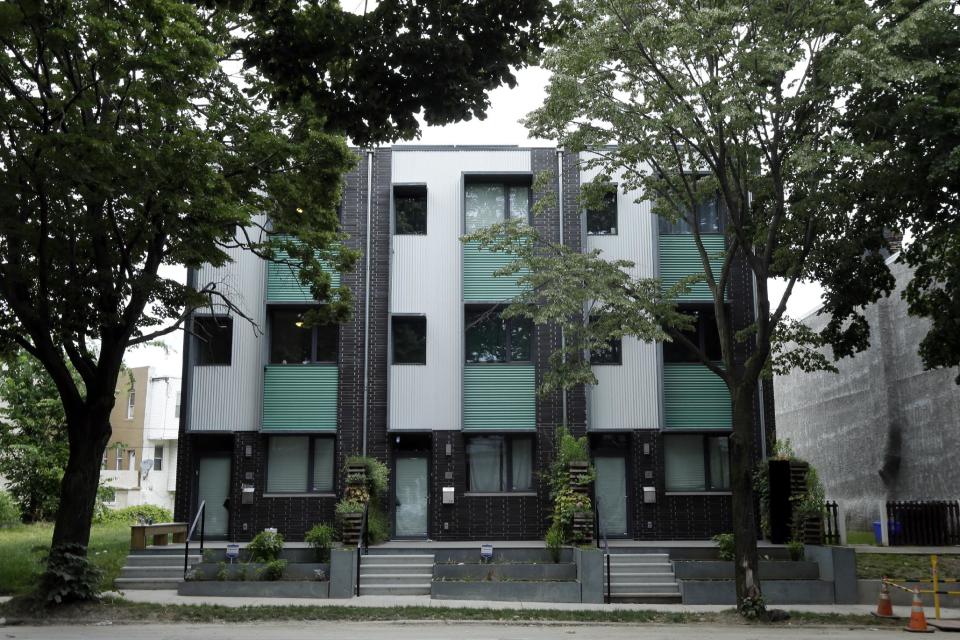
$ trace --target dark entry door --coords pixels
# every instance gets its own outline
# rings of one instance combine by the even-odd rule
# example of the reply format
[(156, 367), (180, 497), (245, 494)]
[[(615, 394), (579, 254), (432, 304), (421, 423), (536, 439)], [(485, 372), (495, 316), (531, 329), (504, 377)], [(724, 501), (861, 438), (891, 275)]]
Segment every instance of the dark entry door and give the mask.
[(404, 454), (396, 457), (396, 487), (395, 536), (401, 538), (425, 538), (428, 534), (428, 460), (426, 455)]

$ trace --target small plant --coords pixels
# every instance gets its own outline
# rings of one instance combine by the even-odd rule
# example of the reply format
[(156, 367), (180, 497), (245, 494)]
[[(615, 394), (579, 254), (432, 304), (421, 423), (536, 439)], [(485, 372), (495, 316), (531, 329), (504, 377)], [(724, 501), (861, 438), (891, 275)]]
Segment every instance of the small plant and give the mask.
[(229, 576), (228, 570), (226, 562), (222, 561), (218, 563), (218, 570), (216, 574), (215, 579), (219, 581), (224, 581), (228, 580)]
[(41, 576), (38, 592), (44, 602), (49, 605), (81, 601), (91, 601), (99, 599), (101, 581), (103, 572), (89, 561), (85, 554), (86, 548), (81, 544), (69, 543), (51, 549), (45, 572)]
[(714, 536), (712, 539), (717, 545), (720, 559), (726, 561), (733, 561), (735, 558), (735, 541), (734, 534), (730, 533), (722, 533)]
[(250, 554), (251, 560), (255, 561), (268, 563), (277, 560), (283, 548), (284, 540), (280, 534), (272, 531), (262, 531), (256, 535), (247, 547)]
[(764, 616), (766, 611), (765, 606), (765, 602), (762, 596), (748, 596), (743, 599), (738, 608), (740, 615), (749, 620), (757, 620)]
[(19, 507), (8, 492), (0, 491), (0, 527), (7, 526), (11, 526), (20, 523), (21, 516)]
[(171, 522), (173, 518), (170, 511), (159, 506), (146, 504), (147, 505), (137, 505), (115, 510), (105, 510), (100, 516), (100, 522), (109, 523), (122, 523), (137, 524), (167, 522)]
[(325, 562), (329, 560), (330, 556), (330, 550), (333, 545), (335, 533), (333, 527), (326, 524), (317, 524), (310, 529), (305, 536), (305, 540), (315, 551), (318, 561)]
[(358, 513), (362, 513), (364, 509), (365, 505), (364, 503), (346, 499), (342, 499), (336, 504), (335, 511), (336, 515), (344, 515)]
[(560, 523), (555, 520), (546, 533), (545, 540), (546, 547), (550, 555), (551, 559), (554, 563), (559, 563), (561, 556), (561, 552), (565, 539), (565, 535), (563, 527)]
[(248, 568), (246, 564), (242, 564), (239, 569), (239, 570), (235, 575), (235, 580), (239, 581), (243, 581), (247, 580)]
[(287, 566), (287, 560), (276, 559), (268, 562), (258, 571), (258, 576), (261, 580), (272, 581), (280, 580)]
[(326, 574), (324, 570), (322, 569), (315, 569), (314, 572), (315, 580), (320, 581), (325, 581), (326, 579)]
[(793, 561), (798, 561), (803, 560), (805, 553), (804, 542), (796, 540), (791, 540), (786, 545), (790, 559)]

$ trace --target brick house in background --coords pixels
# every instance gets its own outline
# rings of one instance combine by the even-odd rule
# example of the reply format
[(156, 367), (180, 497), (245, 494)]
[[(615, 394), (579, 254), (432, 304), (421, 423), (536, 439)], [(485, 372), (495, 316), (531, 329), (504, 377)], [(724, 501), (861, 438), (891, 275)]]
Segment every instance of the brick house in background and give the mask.
[[(466, 232), (508, 217), (524, 217), (550, 240), (636, 262), (636, 275), (662, 277), (667, 285), (702, 268), (688, 228), (661, 223), (638, 192), (616, 192), (603, 210), (584, 212), (578, 206), (579, 187), (595, 175), (581, 169), (578, 156), (550, 148), (397, 146), (358, 153), (358, 167), (347, 176), (340, 218), (348, 245), (363, 252), (356, 271), (339, 276), (355, 293), (353, 318), (341, 327), (303, 329), (298, 315), (314, 301), (287, 267), (270, 264), (239, 250), (225, 267), (190, 270), (189, 281), (199, 288), (212, 281), (266, 331), (261, 336), (242, 318), (215, 307), (195, 313), (190, 334), (186, 334), (176, 519), (190, 522), (202, 500), (207, 504), (206, 534), (245, 541), (266, 527), (275, 527), (290, 540), (299, 540), (315, 522), (333, 522), (346, 456), (365, 453), (389, 464), (393, 536), (400, 538), (444, 540), (513, 540), (542, 538), (553, 509), (541, 473), (550, 464), (556, 427), (566, 424), (575, 435), (587, 435), (596, 467), (600, 514), (609, 536), (645, 540), (703, 539), (731, 528), (727, 444), (731, 423), (729, 398), (722, 381), (675, 349), (627, 338), (593, 359), (598, 385), (538, 396), (550, 352), (560, 344), (559, 329), (500, 319), (497, 309), (517, 292), (515, 281), (491, 275), (509, 259), (460, 242)], [(740, 265), (728, 295), (738, 328), (751, 323), (754, 312), (752, 275)], [(709, 292), (699, 285), (682, 302), (701, 317), (696, 337), (709, 349), (717, 348)], [(758, 456), (774, 436), (772, 388), (766, 383), (758, 401), (756, 436)], [(704, 240), (717, 251), (724, 247), (723, 221), (714, 202), (702, 210)], [(534, 177), (550, 171), (550, 191), (561, 194), (554, 206), (534, 217)], [(442, 501), (443, 489), (453, 488), (453, 504)]]

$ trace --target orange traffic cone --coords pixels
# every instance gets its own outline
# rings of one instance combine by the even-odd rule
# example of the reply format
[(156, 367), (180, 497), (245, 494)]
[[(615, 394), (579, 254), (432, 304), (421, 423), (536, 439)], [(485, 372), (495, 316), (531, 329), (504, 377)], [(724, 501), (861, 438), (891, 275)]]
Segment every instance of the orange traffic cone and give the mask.
[(892, 618), (896, 617), (893, 612), (892, 605), (887, 584), (884, 579), (881, 583), (880, 593), (878, 598), (877, 609), (874, 615), (881, 618)]
[(928, 627), (923, 610), (922, 603), (918, 590), (914, 588), (911, 614), (909, 622), (905, 630), (911, 632), (933, 633), (933, 629)]

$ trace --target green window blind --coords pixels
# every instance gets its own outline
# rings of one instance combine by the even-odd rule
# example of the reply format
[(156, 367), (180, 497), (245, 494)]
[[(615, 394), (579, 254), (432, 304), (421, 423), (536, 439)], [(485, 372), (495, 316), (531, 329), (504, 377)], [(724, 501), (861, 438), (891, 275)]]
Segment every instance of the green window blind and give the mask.
[(306, 436), (299, 437), (273, 437), (269, 439), (267, 469), (267, 492), (305, 492), (306, 488), (309, 442)]
[(665, 476), (666, 490), (679, 492), (692, 491), (703, 491), (705, 487), (705, 475), (703, 449), (703, 437), (699, 435), (666, 436), (664, 440), (665, 458)]

